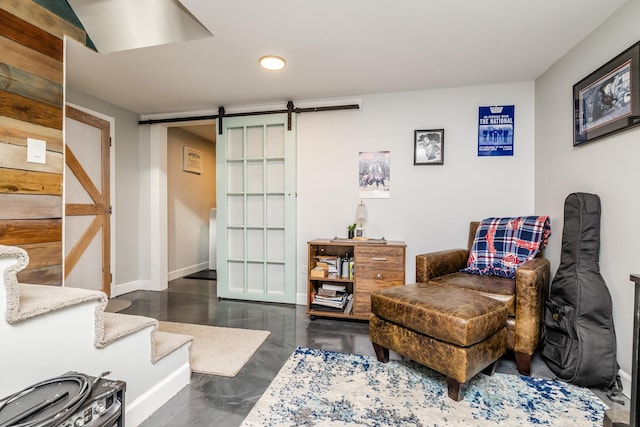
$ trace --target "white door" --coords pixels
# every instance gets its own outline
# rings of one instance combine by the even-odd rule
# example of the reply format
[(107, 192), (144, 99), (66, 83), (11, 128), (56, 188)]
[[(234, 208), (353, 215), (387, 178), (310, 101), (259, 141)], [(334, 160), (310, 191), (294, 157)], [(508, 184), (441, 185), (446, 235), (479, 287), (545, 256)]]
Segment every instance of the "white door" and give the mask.
[(64, 266), (64, 286), (103, 291), (110, 297), (110, 223), (111, 219), (110, 198), (110, 126), (109, 122), (67, 105), (65, 121), (65, 174), (64, 189), (65, 201), (64, 234), (65, 255)]
[(227, 298), (288, 303), (295, 303), (296, 297), (295, 265), (296, 259), (296, 210), (295, 121), (292, 117), (292, 130), (287, 130), (287, 114), (223, 118), (223, 134), (218, 136), (216, 157), (217, 161), (217, 290), (219, 298)]

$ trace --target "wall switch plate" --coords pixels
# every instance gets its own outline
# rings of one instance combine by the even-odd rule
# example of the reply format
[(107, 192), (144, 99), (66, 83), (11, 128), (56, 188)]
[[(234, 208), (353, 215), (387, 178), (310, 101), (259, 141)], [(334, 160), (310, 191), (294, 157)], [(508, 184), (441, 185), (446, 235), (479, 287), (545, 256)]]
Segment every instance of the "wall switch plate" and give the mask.
[(46, 141), (31, 138), (27, 138), (27, 162), (36, 163), (46, 164)]

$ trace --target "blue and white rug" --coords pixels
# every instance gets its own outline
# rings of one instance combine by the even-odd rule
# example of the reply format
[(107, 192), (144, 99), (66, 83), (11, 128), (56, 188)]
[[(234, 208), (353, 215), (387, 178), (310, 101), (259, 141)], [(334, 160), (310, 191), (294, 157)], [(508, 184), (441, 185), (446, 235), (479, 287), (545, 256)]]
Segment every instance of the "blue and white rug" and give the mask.
[(463, 401), (455, 402), (447, 396), (446, 380), (442, 375), (412, 362), (392, 361), (386, 364), (380, 363), (373, 357), (302, 348), (297, 348), (244, 421), (242, 426), (434, 426), (573, 426), (602, 426), (606, 405), (593, 393), (587, 389), (556, 381), (497, 373), (492, 376), (479, 374), (470, 381)]

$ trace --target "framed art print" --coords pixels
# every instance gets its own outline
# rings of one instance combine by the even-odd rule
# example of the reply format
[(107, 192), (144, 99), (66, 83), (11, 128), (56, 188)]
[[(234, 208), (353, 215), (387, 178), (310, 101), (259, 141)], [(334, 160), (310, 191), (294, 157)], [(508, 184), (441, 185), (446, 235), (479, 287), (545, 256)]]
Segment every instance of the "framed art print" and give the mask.
[(640, 124), (640, 41), (624, 51), (573, 86), (574, 128), (573, 146), (577, 146), (627, 129)]

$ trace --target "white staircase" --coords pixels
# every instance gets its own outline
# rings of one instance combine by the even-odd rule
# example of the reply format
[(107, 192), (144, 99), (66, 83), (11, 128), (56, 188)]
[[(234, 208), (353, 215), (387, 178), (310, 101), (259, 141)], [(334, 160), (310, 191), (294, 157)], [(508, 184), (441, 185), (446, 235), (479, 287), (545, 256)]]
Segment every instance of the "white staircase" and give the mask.
[(102, 292), (73, 288), (24, 284), (18, 283), (16, 274), (28, 265), (28, 255), (20, 248), (0, 245), (0, 312), (5, 318), (0, 320), (0, 399), (41, 381), (72, 371), (94, 376), (110, 370), (107, 378), (126, 382), (125, 417), (127, 427), (137, 426), (163, 404), (189, 383), (191, 374), (188, 355), (193, 337), (157, 331), (159, 321), (151, 318), (104, 312), (107, 302), (106, 295)]

